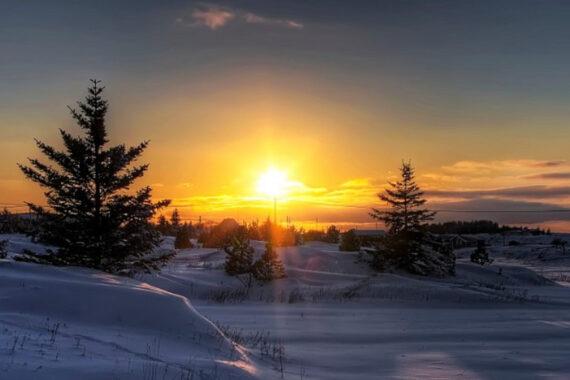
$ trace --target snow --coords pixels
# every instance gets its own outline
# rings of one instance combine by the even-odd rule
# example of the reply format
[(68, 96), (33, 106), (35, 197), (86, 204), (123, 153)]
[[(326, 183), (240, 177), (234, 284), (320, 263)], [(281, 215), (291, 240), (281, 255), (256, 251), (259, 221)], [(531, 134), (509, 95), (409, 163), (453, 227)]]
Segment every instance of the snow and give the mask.
[[(288, 277), (263, 286), (246, 289), (239, 280), (223, 273), (224, 252), (200, 248), (183, 250), (159, 273), (138, 275), (134, 280), (79, 268), (55, 268), (5, 260), (0, 262), (0, 379), (74, 379), (78, 378), (157, 379), (214, 378), (300, 379), (453, 378), (478, 379), (512, 378), (521, 379), (565, 379), (570, 371), (570, 287), (570, 256), (551, 246), (552, 236), (509, 236), (505, 241), (518, 240), (518, 246), (505, 246), (501, 236), (485, 236), (493, 265), (482, 267), (468, 262), (473, 248), (458, 250), (457, 276), (444, 279), (431, 279), (399, 273), (374, 273), (352, 253), (340, 252), (334, 245), (319, 243), (277, 249), (287, 269)], [(21, 236), (9, 235), (9, 257), (23, 249), (45, 249)], [(253, 242), (259, 256), (263, 250), (263, 242)], [(173, 243), (168, 238), (163, 244), (166, 249)]]

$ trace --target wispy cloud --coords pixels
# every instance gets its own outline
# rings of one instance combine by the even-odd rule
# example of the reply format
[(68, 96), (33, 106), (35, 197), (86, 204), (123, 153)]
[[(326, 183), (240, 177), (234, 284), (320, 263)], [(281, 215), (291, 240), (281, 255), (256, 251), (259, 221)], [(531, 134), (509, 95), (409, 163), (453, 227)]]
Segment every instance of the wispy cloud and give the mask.
[(566, 172), (554, 172), (542, 173), (531, 175), (526, 176), (527, 179), (551, 180), (570, 180), (570, 172), (564, 171)]
[(251, 24), (256, 24), (271, 25), (280, 26), (292, 29), (303, 29), (304, 25), (294, 20), (286, 19), (280, 19), (265, 17), (252, 13), (248, 12), (243, 14), (242, 16), (245, 22)]
[(457, 175), (466, 174), (482, 176), (486, 176), (492, 174), (508, 173), (513, 174), (526, 171), (535, 170), (538, 168), (546, 168), (559, 167), (564, 165), (566, 161), (556, 160), (537, 160), (521, 159), (519, 160), (506, 160), (484, 161), (459, 161), (451, 165), (442, 167), (442, 171), (446, 173), (452, 173)]
[[(570, 221), (570, 215), (569, 208), (548, 203), (519, 200), (493, 199), (471, 199), (469, 200), (443, 203), (431, 202), (430, 206), (434, 209), (440, 210), (437, 216), (438, 221), (456, 220), (490, 219), (502, 224), (537, 224), (555, 221)], [(450, 210), (453, 212), (445, 212), (445, 210)]]
[(232, 22), (241, 22), (247, 24), (253, 24), (280, 27), (290, 29), (303, 29), (304, 25), (301, 22), (291, 19), (270, 17), (258, 14), (254, 12), (208, 4), (203, 4), (193, 9), (189, 17), (181, 17), (176, 20), (177, 23), (188, 26), (195, 27), (203, 27), (215, 30), (222, 28)]
[[(191, 15), (192, 21), (193, 19), (192, 25), (199, 26), (204, 26), (213, 30), (219, 29), (224, 26), (229, 22), (236, 17), (235, 14), (228, 10), (219, 8), (215, 8), (211, 8), (203, 9), (194, 9)], [(183, 18), (178, 20), (183, 21)]]
[(535, 185), (537, 186), (527, 186), (492, 189), (470, 190), (430, 190), (426, 191), (426, 195), (430, 197), (445, 198), (473, 199), (478, 198), (500, 198), (509, 199), (513, 198), (530, 199), (561, 199), (570, 198), (570, 186), (555, 186), (551, 187), (547, 186)]

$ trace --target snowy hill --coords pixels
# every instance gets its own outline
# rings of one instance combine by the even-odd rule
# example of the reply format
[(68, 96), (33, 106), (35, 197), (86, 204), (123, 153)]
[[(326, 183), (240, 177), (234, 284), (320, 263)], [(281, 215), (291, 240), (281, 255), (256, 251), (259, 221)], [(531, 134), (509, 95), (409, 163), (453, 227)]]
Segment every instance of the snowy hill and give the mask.
[(241, 350), (221, 334), (215, 326), (196, 311), (187, 299), (141, 282), (78, 268), (58, 268), (3, 261), (0, 266), (0, 378), (5, 379), (108, 379), (209, 378), (214, 379), (239, 378), (252, 378), (260, 376), (256, 367)]
[[(335, 245), (320, 243), (276, 249), (286, 266), (288, 277), (265, 285), (255, 285), (249, 290), (236, 278), (227, 276), (222, 270), (225, 254), (217, 249), (184, 249), (159, 273), (139, 275), (132, 279), (79, 268), (59, 268), (14, 262), (9, 259), (0, 261), (0, 379), (17, 379), (249, 379), (291, 378), (296, 379), (456, 378), (475, 379), (511, 378), (524, 379), (546, 378), (561, 379), (570, 371), (567, 355), (570, 350), (570, 298), (568, 257), (550, 245), (550, 240), (518, 237), (519, 245), (506, 245), (489, 235), (489, 251), (494, 264), (482, 267), (469, 262), (470, 249), (458, 250), (457, 276), (436, 280), (399, 273), (374, 273), (353, 253), (340, 252)], [(8, 235), (10, 257), (24, 249), (43, 250), (43, 246), (30, 243), (24, 236)], [(260, 256), (264, 242), (252, 242)], [(167, 249), (173, 242), (167, 238), (163, 244)]]

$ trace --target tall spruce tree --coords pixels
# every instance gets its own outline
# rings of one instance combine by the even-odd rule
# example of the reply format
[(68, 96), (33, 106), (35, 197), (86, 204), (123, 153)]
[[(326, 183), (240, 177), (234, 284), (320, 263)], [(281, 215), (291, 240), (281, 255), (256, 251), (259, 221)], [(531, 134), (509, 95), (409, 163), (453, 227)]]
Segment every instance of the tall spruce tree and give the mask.
[(426, 201), (423, 197), (423, 193), (415, 181), (415, 172), (410, 162), (403, 162), (400, 170), (401, 174), (401, 179), (395, 182), (390, 182), (390, 187), (378, 195), (380, 199), (388, 204), (388, 210), (382, 210), (373, 208), (370, 214), (372, 218), (384, 222), (388, 230), (383, 249), (373, 257), (372, 265), (380, 269), (390, 266), (409, 268), (420, 256), (425, 235), (425, 227), (427, 222), (433, 220), (435, 213), (423, 207)]
[(143, 257), (159, 243), (159, 234), (152, 226), (150, 220), (157, 210), (169, 204), (167, 200), (156, 203), (151, 202), (151, 187), (145, 187), (133, 193), (128, 191), (133, 182), (143, 176), (149, 165), (131, 166), (148, 146), (148, 140), (129, 149), (124, 144), (108, 147), (106, 120), (108, 104), (102, 95), (104, 89), (98, 80), (92, 80), (85, 100), (78, 102), (78, 109), (70, 108), (72, 117), (86, 135), (78, 137), (60, 129), (64, 150), (59, 150), (36, 139), (37, 148), (55, 165), (46, 164), (37, 159), (29, 159), (29, 166), (19, 165), (25, 176), (44, 187), (48, 208), (29, 203), (32, 210), (39, 215), (41, 222), (37, 237), (60, 248), (57, 253), (52, 255), (52, 261), (59, 264), (83, 265), (112, 271), (121, 269), (129, 258)]
[(172, 233), (175, 235), (181, 225), (181, 220), (178, 209), (175, 208), (171, 214), (170, 223), (172, 227)]

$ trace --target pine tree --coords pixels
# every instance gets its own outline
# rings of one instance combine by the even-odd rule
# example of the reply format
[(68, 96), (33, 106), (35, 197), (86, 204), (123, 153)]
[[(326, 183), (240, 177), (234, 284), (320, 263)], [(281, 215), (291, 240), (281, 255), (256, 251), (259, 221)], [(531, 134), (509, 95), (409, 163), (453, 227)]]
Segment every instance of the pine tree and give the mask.
[(8, 240), (0, 240), (0, 259), (3, 259), (7, 257), (7, 252)]
[(359, 240), (355, 230), (354, 229), (350, 229), (350, 230), (343, 233), (341, 237), (341, 241), (339, 246), (339, 250), (344, 251), (359, 251), (360, 249), (360, 240)]
[(167, 235), (170, 233), (171, 227), (170, 223), (169, 223), (164, 215), (160, 215), (158, 219), (157, 226), (157, 230), (163, 235)]
[(266, 248), (264, 253), (260, 259), (254, 264), (253, 272), (256, 279), (262, 282), (267, 282), (276, 279), (284, 278), (286, 276), (284, 267), (275, 250), (273, 249), (273, 245), (270, 238), (270, 240), (266, 242)]
[(78, 109), (70, 108), (72, 117), (86, 135), (78, 138), (60, 129), (64, 147), (61, 151), (36, 139), (37, 148), (55, 165), (46, 164), (37, 159), (30, 159), (30, 166), (19, 165), (25, 176), (44, 187), (48, 208), (29, 203), (32, 210), (39, 215), (41, 222), (37, 238), (58, 247), (58, 253), (51, 256), (52, 263), (82, 265), (111, 271), (121, 269), (128, 258), (141, 257), (150, 252), (159, 242), (159, 235), (149, 222), (157, 210), (167, 205), (170, 201), (151, 202), (151, 187), (145, 187), (133, 193), (128, 190), (135, 180), (141, 178), (149, 165), (132, 166), (148, 145), (147, 141), (128, 149), (124, 144), (108, 147), (106, 120), (108, 104), (102, 95), (104, 89), (97, 80), (92, 80), (85, 100), (78, 102)]
[(484, 265), (488, 263), (490, 264), (493, 260), (489, 259), (489, 256), (485, 246), (485, 241), (483, 240), (478, 240), (477, 242), (477, 246), (475, 250), (471, 255), (470, 258), (471, 262), (481, 265)]
[(188, 227), (189, 226), (182, 226), (177, 230), (174, 245), (176, 249), (183, 249), (192, 248), (193, 246), (190, 239), (190, 231)]
[(426, 223), (433, 220), (435, 213), (423, 207), (426, 201), (423, 197), (423, 193), (415, 181), (414, 169), (410, 163), (403, 162), (401, 169), (401, 179), (396, 182), (390, 182), (390, 187), (378, 195), (381, 200), (387, 203), (390, 208), (386, 211), (372, 209), (371, 215), (374, 219), (382, 221), (389, 228), (381, 248), (373, 255), (371, 265), (377, 269), (383, 270), (389, 267), (403, 268), (409, 270), (413, 268), (416, 261), (421, 258), (423, 250), (422, 246), (426, 235), (425, 231)]
[(253, 261), (254, 249), (250, 246), (250, 242), (245, 232), (236, 234), (232, 238), (231, 243), (225, 246), (224, 249), (227, 255), (224, 268), (227, 274), (232, 275), (237, 275), (251, 273), (253, 268)]
[(326, 242), (335, 244), (339, 242), (340, 234), (340, 232), (336, 226), (332, 225), (327, 228), (327, 229), (325, 238)]
[(179, 228), (180, 228), (181, 222), (180, 216), (178, 210), (179, 209), (174, 209), (171, 215), (170, 222), (172, 229), (172, 233), (175, 234), (176, 234)]

